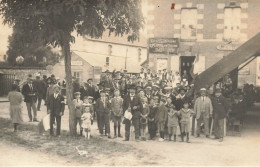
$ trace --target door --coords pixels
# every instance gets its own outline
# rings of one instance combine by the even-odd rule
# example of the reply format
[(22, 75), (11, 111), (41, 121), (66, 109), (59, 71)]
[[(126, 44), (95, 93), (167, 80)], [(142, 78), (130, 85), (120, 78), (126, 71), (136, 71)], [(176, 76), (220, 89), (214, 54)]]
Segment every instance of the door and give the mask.
[(187, 71), (188, 73), (190, 77), (190, 71), (192, 67), (192, 65), (195, 59), (195, 56), (181, 56), (180, 59), (181, 63), (180, 61), (180, 74), (182, 75), (185, 69)]

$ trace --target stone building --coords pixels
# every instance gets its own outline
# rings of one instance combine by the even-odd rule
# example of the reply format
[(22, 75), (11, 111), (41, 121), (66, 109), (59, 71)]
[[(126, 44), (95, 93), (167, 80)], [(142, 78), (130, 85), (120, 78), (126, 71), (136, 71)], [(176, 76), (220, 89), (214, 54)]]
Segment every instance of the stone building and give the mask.
[[(154, 62), (149, 64), (155, 73), (160, 68), (165, 67), (169, 70), (183, 72), (183, 70), (189, 70), (196, 56), (199, 55), (197, 72), (199, 73), (205, 70), (230, 53), (242, 44), (259, 32), (260, 24), (260, 19), (256, 16), (260, 16), (260, 0), (219, 0), (215, 1), (203, 0), (177, 0), (173, 1), (169, 0), (164, 0), (160, 1), (156, 0), (149, 0), (147, 8), (147, 30), (149, 38), (173, 38), (178, 40), (179, 44), (177, 49), (177, 53), (171, 53), (167, 52), (163, 53), (156, 53), (149, 54), (149, 62)], [(241, 86), (245, 83), (252, 83), (260, 86), (260, 58), (258, 57), (242, 69), (238, 74), (238, 86)]]

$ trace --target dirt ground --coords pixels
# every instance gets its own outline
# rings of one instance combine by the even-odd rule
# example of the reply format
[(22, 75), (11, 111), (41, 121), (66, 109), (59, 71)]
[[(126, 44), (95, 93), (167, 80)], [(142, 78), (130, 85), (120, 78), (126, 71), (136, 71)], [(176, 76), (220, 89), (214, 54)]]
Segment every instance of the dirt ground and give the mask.
[[(25, 124), (21, 126), (19, 132), (15, 134), (12, 131), (12, 126), (9, 120), (1, 118), (9, 118), (8, 103), (0, 103), (0, 124), (1, 128), (0, 135), (0, 153), (7, 153), (0, 160), (0, 165), (11, 165), (21, 161), (21, 166), (24, 159), (24, 166), (28, 162), (27, 157), (32, 155), (33, 159), (32, 164), (39, 165), (48, 165), (53, 163), (55, 165), (107, 165), (111, 166), (116, 165), (128, 165), (132, 166), (143, 165), (161, 165), (165, 166), (174, 165), (196, 166), (201, 165), (218, 165), (222, 166), (231, 165), (237, 165), (242, 166), (247, 165), (260, 165), (260, 161), (259, 157), (260, 153), (260, 104), (258, 104), (247, 114), (244, 127), (242, 131), (241, 136), (237, 135), (225, 137), (224, 142), (221, 143), (215, 140), (204, 138), (206, 137), (197, 138), (191, 137), (191, 143), (173, 142), (166, 141), (162, 142), (155, 141), (135, 142), (123, 142), (121, 138), (109, 140), (104, 137), (100, 137), (95, 129), (92, 140), (87, 141), (82, 138), (73, 138), (67, 135), (67, 132), (63, 131), (61, 138), (50, 138), (48, 134), (44, 135), (38, 135), (37, 123), (28, 123), (25, 107), (23, 111)], [(65, 112), (65, 115), (62, 119), (62, 124), (63, 130), (68, 130), (68, 112)], [(75, 148), (78, 146), (80, 150), (84, 150), (88, 152), (87, 156), (80, 156)], [(46, 113), (44, 106), (42, 111), (38, 111), (38, 118), (42, 118)], [(14, 156), (18, 154), (29, 155), (23, 158)], [(12, 157), (12, 161), (9, 162), (6, 157)]]

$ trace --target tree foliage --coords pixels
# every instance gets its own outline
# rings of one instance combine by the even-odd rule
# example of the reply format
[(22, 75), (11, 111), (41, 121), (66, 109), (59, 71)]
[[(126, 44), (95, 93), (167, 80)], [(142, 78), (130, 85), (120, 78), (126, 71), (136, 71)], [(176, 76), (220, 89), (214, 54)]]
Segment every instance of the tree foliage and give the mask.
[(70, 43), (75, 41), (75, 37), (71, 36), (73, 31), (77, 31), (78, 35), (86, 35), (95, 38), (101, 38), (104, 31), (109, 31), (109, 34), (113, 33), (117, 36), (127, 35), (129, 41), (133, 41), (139, 39), (139, 31), (143, 25), (143, 20), (140, 0), (2, 0), (0, 3), (0, 11), (4, 17), (4, 23), (15, 26), (19, 26), (19, 29), (30, 32), (30, 38), (33, 38), (33, 41), (41, 41), (46, 45), (50, 44), (55, 47), (59, 45), (62, 49), (62, 53), (65, 59), (65, 67), (67, 86), (66, 96), (67, 96), (70, 113), (70, 131), (72, 135), (75, 133), (73, 118), (72, 93), (71, 59), (70, 48)]
[(51, 47), (50, 46), (46, 46), (40, 41), (34, 41), (34, 40), (31, 36), (30, 32), (26, 30), (24, 31), (23, 29), (21, 30), (15, 26), (14, 28), (13, 26), (13, 33), (9, 38), (9, 44), (7, 53), (8, 57), (8, 64), (13, 66), (17, 65), (16, 59), (19, 55), (24, 57), (24, 62), (20, 65), (29, 67), (30, 66), (42, 66), (53, 65), (58, 62), (59, 56), (59, 54), (53, 52)]

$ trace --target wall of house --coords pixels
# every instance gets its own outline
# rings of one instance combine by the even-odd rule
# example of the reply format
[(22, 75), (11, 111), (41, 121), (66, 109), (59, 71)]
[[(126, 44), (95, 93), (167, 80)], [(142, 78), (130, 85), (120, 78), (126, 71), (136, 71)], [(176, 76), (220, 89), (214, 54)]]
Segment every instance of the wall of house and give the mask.
[[(87, 62), (78, 56), (74, 55), (72, 57), (72, 67), (71, 65), (72, 76), (73, 76), (79, 79), (80, 83), (83, 84), (81, 83), (88, 81), (86, 80), (90, 78), (94, 79), (94, 82), (95, 84), (99, 82), (100, 78), (99, 77), (95, 77), (94, 72), (95, 72), (94, 70), (95, 68)], [(61, 62), (53, 66), (53, 70), (52, 72), (55, 76), (60, 78), (60, 80), (66, 79), (65, 78), (65, 68), (63, 60), (61, 60)], [(73, 62), (77, 62), (78, 63), (73, 63)], [(100, 72), (101, 74), (101, 69)], [(78, 76), (77, 74), (78, 72)]]
[[(194, 56), (198, 54), (205, 57), (205, 61), (199, 62), (206, 67), (204, 70), (208, 68), (227, 55), (246, 41), (258, 33), (260, 29), (260, 20), (256, 16), (260, 16), (260, 0), (220, 0), (216, 1), (204, 0), (177, 0), (173, 1), (169, 0), (160, 1), (156, 0), (149, 0), (147, 10), (148, 8), (147, 16), (148, 20), (147, 25), (148, 37), (155, 37), (180, 38), (180, 46), (178, 55), (171, 55), (175, 57), (168, 67), (169, 70), (175, 69), (171, 66), (178, 67), (180, 62), (178, 61), (180, 56)], [(197, 15), (192, 19), (196, 19), (196, 34), (195, 39), (187, 40), (182, 39), (181, 34), (184, 24), (184, 19), (182, 14), (182, 10), (187, 9), (191, 9), (193, 8), (197, 10)], [(239, 73), (239, 86), (243, 85), (245, 82), (256, 83), (257, 74), (256, 73), (256, 59), (246, 66), (244, 70)], [(228, 32), (229, 28), (233, 30), (237, 29), (241, 33), (234, 34), (235, 40), (228, 46), (228, 50), (218, 49), (222, 46), (226, 46), (229, 39), (223, 41), (229, 34), (223, 32)], [(225, 16), (225, 7), (230, 7), (230, 3), (234, 1), (236, 6), (240, 8), (234, 12), (235, 14), (229, 19), (227, 13)], [(200, 49), (194, 52), (188, 48), (197, 48), (198, 44)], [(154, 55), (150, 55), (149, 60), (154, 60)], [(188, 20), (191, 24), (194, 20)], [(174, 9), (171, 8), (174, 2)], [(232, 22), (232, 25), (226, 24)], [(156, 64), (153, 68), (156, 70)], [(190, 16), (191, 19), (194, 16)]]
[[(99, 66), (101, 66), (103, 71), (108, 70), (112, 71), (116, 69), (117, 70), (121, 70), (126, 68), (129, 72), (134, 71), (136, 71), (136, 68), (141, 68), (141, 63), (143, 63), (147, 58), (147, 49), (143, 47), (122, 45), (106, 42), (101, 42), (89, 40), (85, 40), (81, 42), (80, 47), (77, 47), (76, 50), (85, 51), (83, 52), (89, 53), (93, 53), (98, 54), (104, 56), (99, 56), (100, 59), (102, 59), (102, 64)], [(107, 57), (109, 57), (109, 64), (107, 67), (106, 60)], [(108, 48), (111, 47), (110, 49)]]

